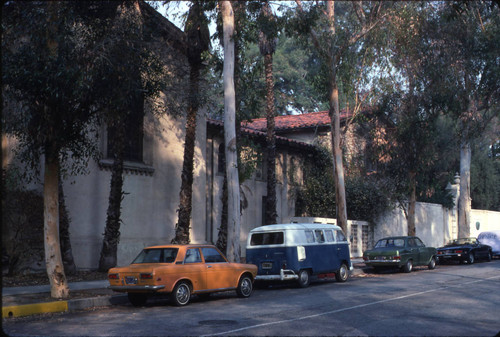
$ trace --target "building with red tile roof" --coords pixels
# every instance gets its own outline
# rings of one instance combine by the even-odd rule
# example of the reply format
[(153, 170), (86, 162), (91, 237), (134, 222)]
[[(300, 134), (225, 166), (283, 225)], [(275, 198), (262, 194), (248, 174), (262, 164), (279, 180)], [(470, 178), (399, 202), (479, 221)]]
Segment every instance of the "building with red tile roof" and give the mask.
[[(276, 135), (290, 139), (310, 144), (323, 143), (323, 138), (329, 134), (330, 130), (330, 118), (327, 110), (296, 115), (275, 116), (275, 129)], [(246, 128), (252, 130), (256, 130), (265, 132), (267, 128), (266, 118), (258, 118), (251, 121), (243, 122), (242, 125)], [(340, 117), (343, 124), (349, 115), (346, 111), (342, 111)]]

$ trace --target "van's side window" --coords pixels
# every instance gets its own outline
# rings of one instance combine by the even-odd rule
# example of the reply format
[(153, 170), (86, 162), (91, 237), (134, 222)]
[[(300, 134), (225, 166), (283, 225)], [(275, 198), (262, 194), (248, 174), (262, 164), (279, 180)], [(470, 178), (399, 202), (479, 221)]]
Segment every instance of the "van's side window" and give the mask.
[(326, 230), (324, 231), (325, 233), (326, 241), (329, 242), (333, 242), (335, 241), (334, 237), (333, 232), (332, 230)]
[(322, 243), (326, 241), (325, 240), (324, 235), (322, 230), (315, 230), (315, 234), (316, 240), (318, 243)]
[(348, 241), (347, 240), (345, 236), (342, 231), (337, 230), (336, 232), (337, 236), (337, 240), (340, 242), (344, 241)]
[(284, 242), (284, 236), (283, 232), (271, 232), (267, 233), (258, 233), (252, 234), (251, 241), (251, 245), (253, 246), (264, 245), (279, 244), (283, 244)]
[(311, 230), (307, 230), (305, 231), (307, 242), (308, 243), (314, 243), (315, 239), (314, 241), (314, 236), (312, 231)]

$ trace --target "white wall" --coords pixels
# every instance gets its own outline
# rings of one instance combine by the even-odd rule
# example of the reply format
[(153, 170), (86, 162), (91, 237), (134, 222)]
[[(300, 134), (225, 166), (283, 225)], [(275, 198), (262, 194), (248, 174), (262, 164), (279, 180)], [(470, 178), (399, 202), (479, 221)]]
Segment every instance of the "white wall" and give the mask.
[(500, 212), (489, 211), (485, 210), (472, 210), (471, 215), (471, 237), (477, 237), (479, 233), (487, 231), (500, 230)]
[[(175, 234), (175, 227), (178, 217), (179, 197), (183, 156), (184, 132), (184, 118), (163, 117), (155, 120), (157, 130), (164, 130), (159, 137), (152, 137), (150, 165), (155, 171), (151, 174), (128, 170), (124, 174), (124, 182), (123, 189), (126, 194), (122, 202), (122, 223), (120, 229), (120, 241), (118, 247), (118, 265), (128, 265), (145, 246), (170, 243)], [(69, 214), (71, 218), (70, 233), (75, 263), (79, 269), (94, 269), (98, 265), (106, 219), (111, 172), (102, 168), (93, 161), (89, 163), (89, 174), (71, 177), (65, 181), (64, 187)], [(206, 195), (204, 190), (195, 187), (206, 185), (206, 181), (204, 152), (200, 151), (200, 144), (206, 136), (204, 127), (206, 120), (202, 117), (198, 120), (197, 135), (197, 146), (195, 152), (192, 221), (190, 234), (192, 242), (205, 242)]]
[[(447, 209), (438, 204), (434, 204), (417, 202), (416, 207), (416, 236), (420, 237), (424, 243), (428, 246), (438, 247), (442, 246), (450, 240), (458, 238), (456, 228), (455, 230), (457, 213), (455, 209)], [(387, 236), (407, 235), (407, 222), (402, 210), (397, 208), (381, 217), (375, 222), (374, 237), (375, 241)], [(470, 237), (476, 237), (480, 232), (492, 230), (500, 230), (500, 212), (480, 210), (472, 210), (471, 215), (471, 224)], [(476, 223), (479, 223), (479, 229), (476, 228)]]

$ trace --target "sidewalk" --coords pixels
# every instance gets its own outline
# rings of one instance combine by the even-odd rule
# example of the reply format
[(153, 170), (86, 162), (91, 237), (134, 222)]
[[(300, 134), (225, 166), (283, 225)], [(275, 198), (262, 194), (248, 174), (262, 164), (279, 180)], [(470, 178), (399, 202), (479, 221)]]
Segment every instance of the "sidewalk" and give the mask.
[(68, 312), (87, 309), (99, 306), (108, 306), (128, 302), (127, 295), (116, 293), (107, 288), (109, 284), (107, 280), (101, 280), (97, 281), (93, 281), (69, 283), (70, 293), (70, 298), (65, 300), (56, 300), (50, 297), (50, 285), (15, 287), (8, 287), (2, 288), (2, 318), (27, 316), (29, 315), (54, 312)]
[[(90, 281), (69, 283), (70, 293), (70, 298), (65, 300), (55, 300), (50, 297), (50, 285), (15, 287), (2, 287), (2, 318), (27, 316), (37, 314), (59, 312), (70, 312), (78, 310), (83, 310), (101, 306), (107, 306), (128, 303), (128, 299), (126, 294), (117, 293), (107, 288), (109, 284), (107, 280), (100, 280), (96, 281)], [(358, 276), (363, 274), (365, 266), (362, 259), (357, 258), (351, 260), (354, 268), (350, 273), (351, 276)]]

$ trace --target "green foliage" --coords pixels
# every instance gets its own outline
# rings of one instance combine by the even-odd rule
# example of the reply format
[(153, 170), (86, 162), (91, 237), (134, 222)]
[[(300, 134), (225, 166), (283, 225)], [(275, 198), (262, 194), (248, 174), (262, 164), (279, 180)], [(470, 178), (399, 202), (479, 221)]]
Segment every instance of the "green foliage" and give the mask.
[[(73, 175), (85, 172), (89, 156), (99, 158), (96, 140), (101, 115), (110, 126), (117, 119), (129, 113), (137, 98), (156, 97), (165, 87), (167, 70), (158, 55), (154, 54), (147, 45), (147, 38), (151, 33), (143, 24), (142, 19), (133, 15), (133, 2), (124, 2), (121, 14), (117, 16), (119, 2), (91, 2), (84, 2), (46, 2), (10, 2), (3, 7), (2, 74), (5, 112), (1, 118), (6, 132), (20, 140), (20, 158), (37, 175), (39, 157), (49, 150), (60, 155), (63, 170), (68, 169)], [(46, 20), (49, 14), (53, 16), (52, 20)]]
[(43, 262), (42, 258), (44, 249), (43, 244), (43, 200), (42, 196), (33, 191), (26, 191), (23, 187), (21, 179), (23, 178), (18, 168), (11, 166), (2, 169), (2, 180), (3, 180), (1, 197), (2, 209), (2, 266), (8, 267), (8, 275), (12, 275), (18, 272), (37, 266), (42, 270)]
[(246, 180), (251, 178), (253, 174), (257, 169), (258, 164), (262, 163), (263, 153), (263, 149), (261, 144), (255, 142), (251, 139), (247, 137), (240, 137), (238, 144), (238, 173), (239, 177), (240, 185)]
[(358, 220), (362, 220), (374, 223), (378, 216), (382, 215), (393, 207), (389, 194), (390, 188), (388, 189), (383, 182), (379, 181), (371, 176), (348, 176), (346, 179), (346, 200), (349, 219)]
[(500, 160), (491, 156), (488, 142), (481, 142), (472, 148), (471, 185), (472, 208), (477, 209), (500, 211)]
[[(296, 189), (296, 214), (299, 216), (322, 217), (336, 218), (335, 190), (335, 184), (333, 176), (333, 165), (330, 154), (327, 149), (321, 149), (319, 152), (314, 154), (313, 160), (303, 168), (305, 177), (303, 186)], [(354, 220), (362, 220), (372, 222), (378, 217), (393, 206), (391, 199), (390, 190), (387, 185), (387, 181), (381, 181), (372, 176), (363, 176), (354, 174), (346, 177), (346, 201), (348, 212), (348, 218)], [(292, 171), (288, 176), (294, 176)]]
[(295, 201), (296, 216), (326, 217), (335, 218), (336, 214), (336, 210), (335, 193), (331, 155), (327, 149), (323, 148), (313, 154), (313, 160), (304, 162), (301, 166), (303, 175), (303, 184), (299, 181), (294, 181), (298, 167), (290, 166), (288, 174), (291, 179), (290, 183), (295, 186)]
[(84, 166), (88, 157), (95, 152), (96, 145), (91, 136), (95, 112), (90, 98), (94, 90), (95, 73), (93, 73), (90, 52), (93, 46), (94, 31), (85, 25), (84, 18), (77, 13), (72, 3), (58, 3), (51, 14), (57, 19), (47, 20), (47, 8), (49, 3), (39, 2), (34, 3), (10, 2), (3, 7), (2, 16), (2, 75), (4, 99), (4, 113), (2, 117), (5, 132), (18, 138), (22, 151), (20, 158), (32, 169), (37, 169), (39, 157), (49, 149), (55, 153), (61, 153), (63, 163), (71, 156), (73, 165), (71, 169), (76, 172)]

